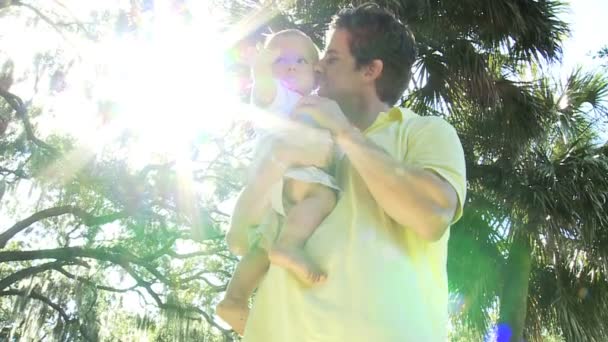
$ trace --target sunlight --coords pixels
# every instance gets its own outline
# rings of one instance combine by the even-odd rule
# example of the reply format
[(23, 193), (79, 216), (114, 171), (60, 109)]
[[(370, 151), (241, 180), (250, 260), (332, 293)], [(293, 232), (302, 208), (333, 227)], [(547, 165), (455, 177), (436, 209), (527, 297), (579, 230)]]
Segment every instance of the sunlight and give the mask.
[(559, 109), (562, 110), (566, 109), (569, 105), (569, 99), (567, 94), (564, 94), (560, 99), (558, 105)]
[(223, 51), (217, 25), (211, 20), (206, 20), (204, 25), (187, 25), (158, 8), (155, 12), (155, 20), (147, 24), (138, 37), (119, 38), (115, 41), (110, 43), (109, 52), (123, 51), (119, 56), (109, 56), (118, 71), (112, 74), (104, 92), (118, 103), (121, 125), (127, 128), (137, 136), (137, 142), (131, 153), (137, 165), (152, 154), (175, 156), (190, 145), (201, 132), (215, 133), (228, 127), (233, 119), (226, 110), (228, 104), (236, 100), (229, 94), (225, 75), (223, 71)]
[[(179, 157), (188, 158), (188, 151), (202, 143), (201, 137), (218, 136), (224, 133), (236, 119), (256, 117), (256, 124), (267, 127), (277, 124), (276, 118), (250, 106), (240, 103), (230, 77), (225, 69), (225, 58), (227, 50), (257, 27), (277, 14), (278, 9), (265, 5), (224, 32), (220, 32), (223, 18), (221, 13), (215, 13), (209, 5), (197, 5), (192, 8), (192, 20), (185, 21), (169, 3), (156, 3), (153, 13), (140, 13), (137, 31), (112, 34), (97, 42), (80, 41), (78, 54), (83, 57), (83, 64), (77, 63), (68, 75), (69, 80), (67, 89), (49, 98), (42, 98), (46, 108), (52, 108), (53, 118), (43, 124), (45, 135), (55, 132), (67, 133), (76, 138), (78, 148), (44, 173), (51, 176), (58, 176), (57, 168), (61, 169), (61, 178), (68, 179), (85, 163), (103, 150), (105, 146), (127, 134), (131, 140), (128, 147), (128, 162), (136, 170), (150, 163), (174, 161)], [(100, 103), (111, 103), (115, 109), (111, 114), (99, 110)]]
[[(150, 163), (174, 161), (178, 158), (189, 159), (189, 151), (201, 144), (200, 137), (221, 135), (228, 129), (238, 115), (248, 111), (240, 106), (223, 66), (226, 49), (246, 32), (240, 28), (221, 35), (219, 18), (211, 16), (210, 11), (198, 10), (196, 19), (186, 23), (169, 4), (157, 4), (153, 14), (142, 14), (137, 32), (110, 35), (99, 42), (82, 44), (81, 52), (86, 64), (70, 74), (74, 85), (55, 97), (51, 106), (56, 114), (54, 119), (45, 125), (48, 133), (57, 131), (70, 134), (77, 139), (79, 147), (43, 173), (48, 176), (67, 180), (94, 156), (98, 154), (110, 143), (127, 134), (130, 140), (127, 159), (133, 169), (139, 169)], [(113, 107), (112, 113), (102, 113), (98, 107), (102, 103), (111, 103)], [(86, 83), (92, 85), (92, 95), (88, 97), (83, 90)]]

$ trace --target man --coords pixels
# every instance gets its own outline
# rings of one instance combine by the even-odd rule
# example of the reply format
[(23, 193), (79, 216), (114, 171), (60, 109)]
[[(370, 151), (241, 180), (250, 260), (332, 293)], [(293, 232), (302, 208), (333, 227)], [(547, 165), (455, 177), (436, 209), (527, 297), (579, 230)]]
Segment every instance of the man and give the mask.
[(324, 139), (304, 148), (293, 143), (293, 136), (275, 142), (274, 161), (262, 166), (255, 181), (250, 182), (241, 193), (232, 221), (233, 225), (254, 225), (270, 201), (264, 190), (280, 176), (286, 167), (301, 164), (308, 165), (322, 160), (334, 142), (345, 153), (335, 173), (342, 192), (335, 208), (308, 241), (306, 251), (328, 274), (325, 284), (307, 288), (282, 268), (271, 266), (259, 289), (245, 330), (244, 342), (326, 341), (331, 342), (445, 341), (447, 337), (447, 280), (446, 267), (449, 226), (461, 216), (466, 191), (464, 154), (456, 132), (446, 121), (437, 117), (421, 117), (404, 108), (392, 108), (409, 83), (415, 55), (414, 40), (407, 28), (386, 11), (372, 4), (342, 11), (336, 17), (325, 55), (317, 67), (320, 81), (319, 97), (311, 96), (303, 98), (295, 113), (307, 113), (331, 133), (333, 140)]

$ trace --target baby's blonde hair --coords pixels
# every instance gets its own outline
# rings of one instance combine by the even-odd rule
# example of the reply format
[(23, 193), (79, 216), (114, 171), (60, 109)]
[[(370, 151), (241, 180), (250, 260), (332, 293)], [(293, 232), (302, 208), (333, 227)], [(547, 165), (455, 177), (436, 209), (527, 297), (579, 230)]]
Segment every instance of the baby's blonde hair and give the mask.
[(319, 58), (320, 52), (316, 45), (310, 37), (306, 34), (300, 30), (296, 29), (286, 29), (267, 35), (265, 40), (264, 47), (268, 48), (272, 42), (274, 40), (279, 37), (292, 36), (300, 37), (305, 39), (309, 46), (314, 63), (318, 62)]

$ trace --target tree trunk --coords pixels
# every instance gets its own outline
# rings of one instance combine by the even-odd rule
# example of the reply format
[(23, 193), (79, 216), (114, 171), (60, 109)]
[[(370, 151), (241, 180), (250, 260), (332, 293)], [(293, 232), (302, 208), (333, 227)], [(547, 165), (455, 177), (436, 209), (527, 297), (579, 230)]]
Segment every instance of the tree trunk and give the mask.
[(502, 342), (518, 342), (523, 341), (523, 332), (526, 318), (529, 278), (532, 264), (530, 239), (527, 233), (523, 232), (517, 232), (515, 236), (509, 252), (505, 273), (505, 281), (500, 301), (500, 306), (499, 323), (497, 335), (497, 341)]

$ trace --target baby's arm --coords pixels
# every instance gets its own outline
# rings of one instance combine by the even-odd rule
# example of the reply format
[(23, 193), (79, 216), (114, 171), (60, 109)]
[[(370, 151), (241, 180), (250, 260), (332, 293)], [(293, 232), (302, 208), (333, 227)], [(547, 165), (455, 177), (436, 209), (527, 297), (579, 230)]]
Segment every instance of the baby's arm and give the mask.
[(277, 84), (272, 75), (272, 65), (277, 57), (279, 56), (279, 51), (273, 50), (263, 49), (256, 57), (253, 67), (253, 80), (254, 80), (252, 92), (252, 96), (253, 104), (262, 107), (266, 107), (272, 103), (277, 94)]

